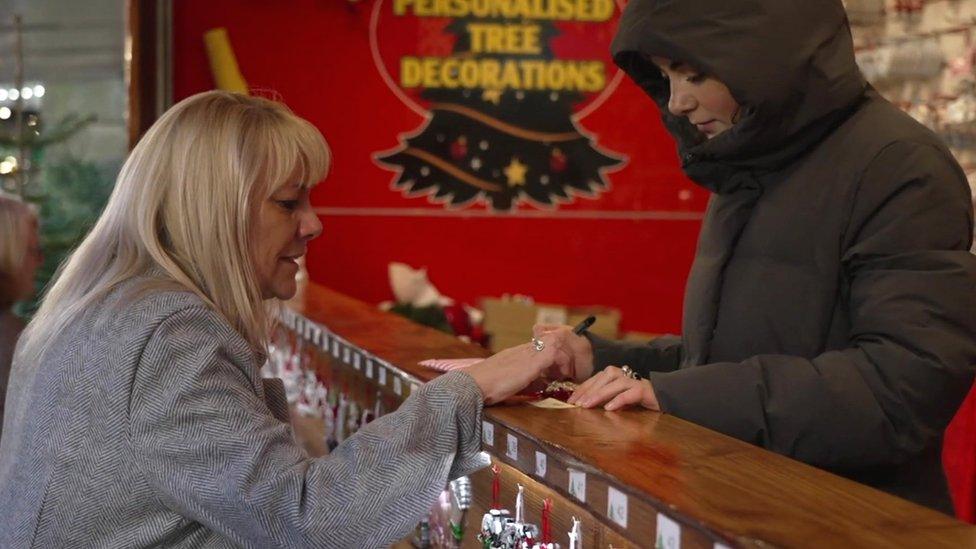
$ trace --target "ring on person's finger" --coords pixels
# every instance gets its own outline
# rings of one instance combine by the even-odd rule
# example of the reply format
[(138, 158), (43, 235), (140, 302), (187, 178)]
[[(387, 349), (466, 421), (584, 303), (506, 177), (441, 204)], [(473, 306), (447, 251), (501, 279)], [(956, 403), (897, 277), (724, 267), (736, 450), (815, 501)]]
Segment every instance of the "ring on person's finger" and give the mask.
[(639, 374), (633, 370), (630, 366), (624, 365), (621, 369), (622, 373), (627, 377), (635, 380), (639, 380), (640, 378)]
[(545, 344), (541, 339), (534, 337), (533, 337), (531, 341), (535, 350), (540, 352), (544, 350), (545, 346)]

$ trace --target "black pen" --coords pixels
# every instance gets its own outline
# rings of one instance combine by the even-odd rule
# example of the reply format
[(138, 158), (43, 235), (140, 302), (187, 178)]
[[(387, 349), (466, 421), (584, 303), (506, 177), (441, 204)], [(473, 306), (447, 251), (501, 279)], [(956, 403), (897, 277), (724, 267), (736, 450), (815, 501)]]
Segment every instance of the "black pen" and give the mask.
[(595, 323), (597, 317), (590, 315), (584, 319), (573, 328), (573, 333), (578, 336), (582, 335), (587, 329)]

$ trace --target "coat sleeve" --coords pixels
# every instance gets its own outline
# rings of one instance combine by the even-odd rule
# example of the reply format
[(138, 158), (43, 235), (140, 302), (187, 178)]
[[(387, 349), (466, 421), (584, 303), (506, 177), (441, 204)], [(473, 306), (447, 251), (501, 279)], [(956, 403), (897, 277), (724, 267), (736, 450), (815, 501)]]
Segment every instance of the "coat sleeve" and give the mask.
[(385, 547), (406, 535), (429, 509), (449, 480), (487, 465), (480, 451), (482, 394), (472, 378), (464, 372), (452, 372), (428, 383), (407, 399), (397, 411), (377, 419), (343, 442), (326, 458), (312, 458), (294, 441), (290, 426), (276, 419), (259, 393), (249, 368), (228, 351), (225, 334), (213, 332), (219, 321), (211, 311), (196, 307), (173, 314), (159, 326), (144, 352), (133, 382), (129, 418), (130, 447), (145, 479), (165, 506), (245, 547)]
[(841, 247), (845, 294), (841, 299), (851, 319), (848, 347), (810, 358), (775, 355), (754, 356), (740, 363), (715, 363), (649, 376), (664, 411), (730, 435), (819, 466), (840, 469), (900, 463), (936, 442), (970, 387), (976, 366), (976, 258), (968, 252), (972, 233), (972, 213), (968, 187), (961, 171), (945, 152), (932, 146), (912, 143), (894, 143), (881, 152), (865, 170), (852, 205), (847, 233)]
[(672, 371), (678, 369), (682, 355), (682, 342), (680, 337), (669, 335), (659, 337), (647, 343), (612, 341), (588, 332), (585, 335), (592, 345), (594, 362), (594, 372), (599, 372), (610, 366), (619, 366), (628, 365), (637, 373), (646, 377), (649, 372), (656, 371)]

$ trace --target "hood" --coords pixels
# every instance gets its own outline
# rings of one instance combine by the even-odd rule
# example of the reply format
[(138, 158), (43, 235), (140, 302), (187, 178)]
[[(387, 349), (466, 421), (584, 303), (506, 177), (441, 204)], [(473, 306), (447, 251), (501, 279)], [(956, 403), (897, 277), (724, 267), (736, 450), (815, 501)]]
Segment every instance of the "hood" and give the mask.
[[(851, 33), (841, 0), (631, 0), (624, 10), (611, 50), (615, 62), (657, 103), (667, 128), (677, 141), (684, 168), (694, 180), (719, 192), (730, 170), (773, 170), (785, 165), (811, 147), (844, 119), (865, 95), (867, 85), (856, 64)], [(683, 63), (724, 83), (741, 106), (740, 118), (734, 127), (708, 141), (686, 118), (668, 113), (669, 85), (659, 70), (644, 56), (659, 56)]]

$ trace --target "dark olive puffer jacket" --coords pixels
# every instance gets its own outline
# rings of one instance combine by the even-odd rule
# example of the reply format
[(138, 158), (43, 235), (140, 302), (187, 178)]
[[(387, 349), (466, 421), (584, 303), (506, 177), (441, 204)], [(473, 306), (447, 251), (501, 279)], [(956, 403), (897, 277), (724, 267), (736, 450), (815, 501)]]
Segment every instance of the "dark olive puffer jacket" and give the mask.
[[(649, 377), (665, 412), (947, 512), (952, 512), (940, 463), (941, 435), (971, 385), (976, 367), (976, 258), (968, 252), (973, 232), (970, 192), (961, 168), (936, 136), (878, 96), (866, 83), (855, 65), (850, 30), (840, 0), (630, 0), (612, 47), (615, 61), (653, 98), (676, 141), (687, 175), (713, 192), (687, 285), (681, 338), (664, 338), (644, 346), (620, 345), (593, 338), (597, 367), (628, 363)], [(742, 117), (733, 128), (708, 141), (686, 120), (667, 113), (668, 84), (644, 55), (656, 55), (685, 63), (725, 83), (742, 106)]]

